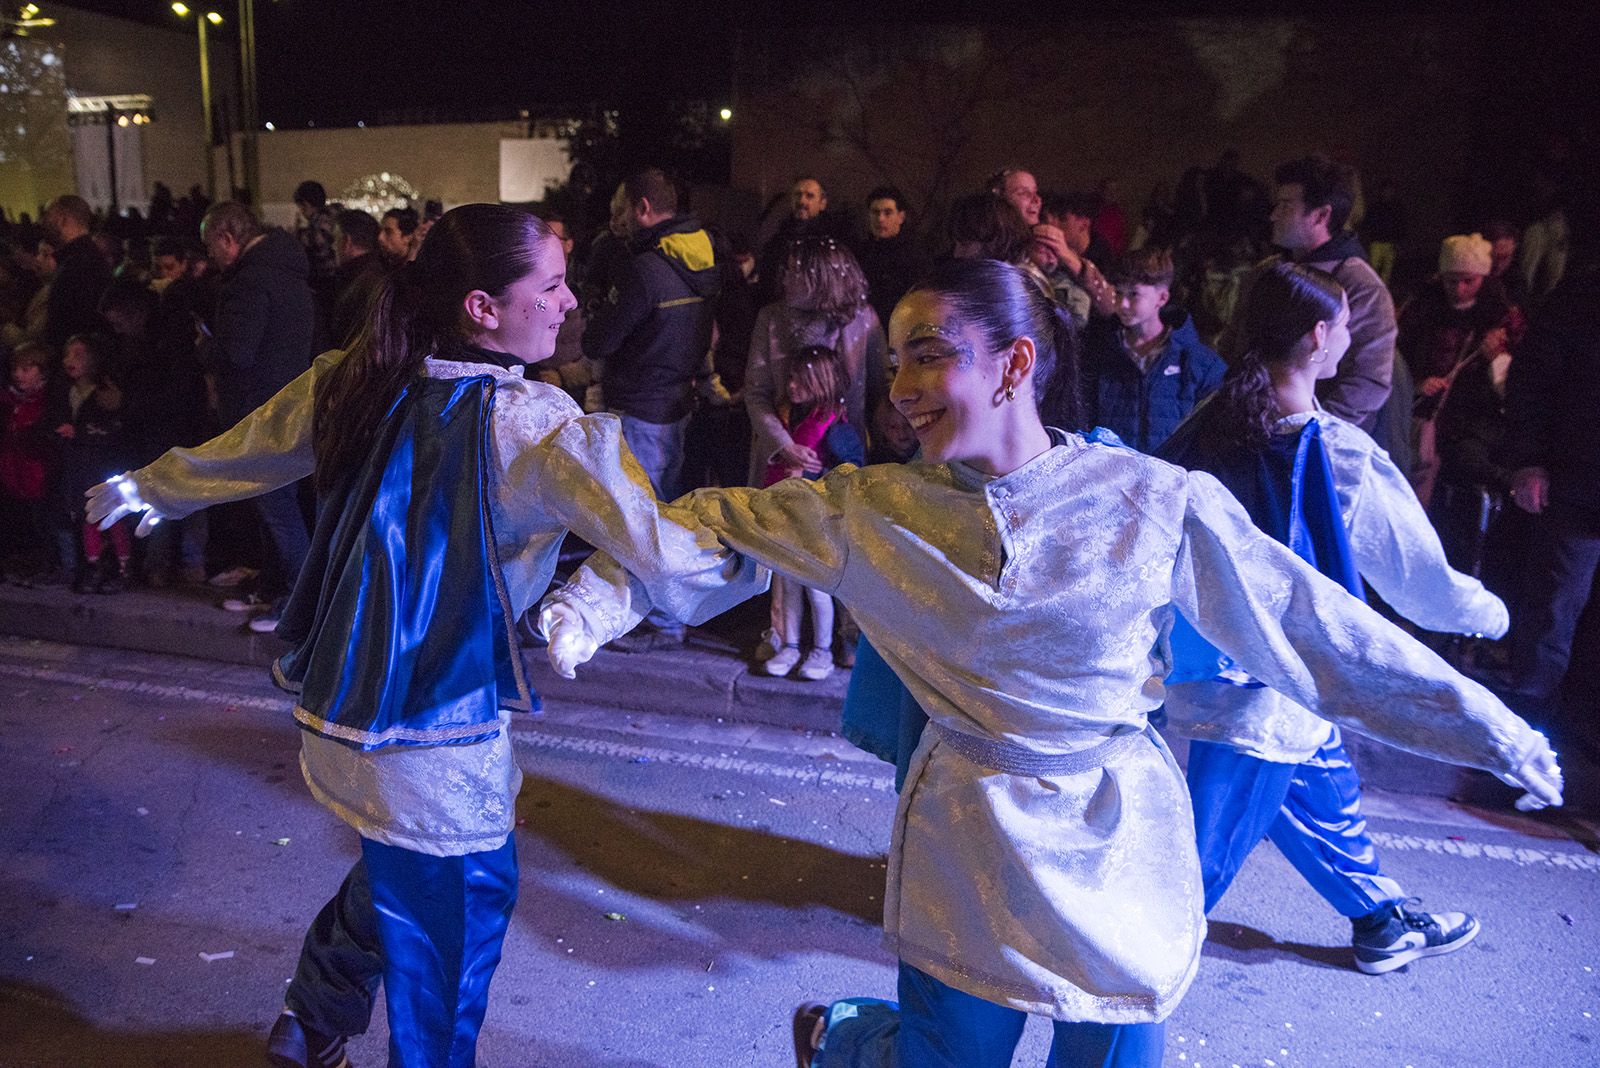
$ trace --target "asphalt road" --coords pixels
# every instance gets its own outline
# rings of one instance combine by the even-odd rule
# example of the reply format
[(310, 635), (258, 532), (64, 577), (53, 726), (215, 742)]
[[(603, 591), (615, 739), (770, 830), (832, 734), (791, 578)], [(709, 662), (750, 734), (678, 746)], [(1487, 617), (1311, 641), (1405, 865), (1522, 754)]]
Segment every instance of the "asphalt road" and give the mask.
[[(296, 765), (297, 730), (259, 671), (198, 661), (0, 639), (0, 1042), (0, 1068), (255, 1066), (308, 921), (357, 854), (355, 835), (308, 798)], [(480, 1048), (484, 1068), (543, 1066), (789, 1066), (788, 1012), (801, 999), (892, 993), (893, 964), (878, 945), (883, 858), (894, 799), (888, 770), (832, 738), (582, 708), (554, 708), (546, 721), (519, 725), (521, 895)], [(1193, 1068), (1243, 1066), (1587, 1066), (1600, 1064), (1600, 844), (1593, 825), (1565, 816), (1538, 820), (1388, 794), (1368, 799), (1389, 872), (1433, 907), (1476, 911), (1485, 929), (1472, 947), (1380, 978), (1350, 968), (1347, 928), (1268, 846), (1260, 847), (1215, 915), (1198, 981), (1171, 1021), (1167, 1064)], [(382, 1012), (350, 1050), (358, 1068), (384, 1063)], [(1049, 1031), (1033, 1020), (1016, 1064), (1042, 1064)]]

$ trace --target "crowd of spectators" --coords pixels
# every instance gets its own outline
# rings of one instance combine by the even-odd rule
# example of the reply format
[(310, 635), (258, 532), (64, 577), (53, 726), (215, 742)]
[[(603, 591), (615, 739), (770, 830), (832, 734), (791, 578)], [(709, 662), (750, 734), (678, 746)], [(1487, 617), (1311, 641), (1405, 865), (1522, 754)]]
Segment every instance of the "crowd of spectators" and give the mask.
[[(888, 319), (898, 299), (939, 256), (996, 258), (1021, 265), (1079, 328), (1083, 412), (1131, 447), (1153, 452), (1223, 379), (1235, 343), (1230, 325), (1259, 268), (1279, 258), (1321, 268), (1339, 280), (1349, 305), (1352, 343), (1335, 376), (1318, 386), (1321, 405), (1371, 434), (1408, 473), (1458, 567), (1478, 574), (1513, 605), (1515, 628), (1499, 657), (1504, 690), (1536, 716), (1556, 702), (1600, 561), (1600, 508), (1592, 417), (1600, 387), (1600, 279), (1589, 257), (1591, 212), (1567, 192), (1542, 191), (1523, 229), (1493, 218), (1460, 235), (1416, 235), (1392, 187), (1365, 198), (1355, 168), (1317, 155), (1285, 161), (1262, 182), (1230, 151), (1125, 211), (1110, 180), (1091, 193), (1041, 189), (1034, 172), (1012, 165), (938, 210), (940, 233), (919, 232), (916, 206), (891, 185), (839, 205), (819, 175), (799, 175), (755, 236), (709, 228), (689, 211), (686, 192), (660, 169), (641, 169), (617, 186), (608, 222), (591, 241), (575, 246), (572, 220), (548, 217), (563, 241), (580, 307), (562, 326), (555, 359), (528, 371), (565, 390), (588, 409), (614, 411), (655, 490), (665, 498), (708, 483), (763, 482), (777, 472), (815, 478), (839, 457), (820, 447), (849, 430), (871, 462), (905, 461), (916, 441), (889, 401)], [(110, 593), (131, 583), (253, 580), (228, 602), (268, 630), (305, 554), (308, 501), (296, 489), (170, 525), (146, 546), (83, 526), (81, 490), (104, 476), (225, 429), (305, 368), (315, 352), (349, 342), (390, 272), (413, 255), (438, 211), (396, 207), (379, 217), (331, 203), (317, 182), (296, 188), (297, 230), (265, 228), (246, 207), (158, 190), (148, 213), (98, 220), (77, 196), (52, 200), (39, 220), (0, 226), (0, 315), (11, 378), (0, 410), (4, 569), (13, 580)], [(779, 599), (757, 654), (771, 672), (824, 677), (827, 641), (815, 632), (801, 657), (800, 611)], [(635, 648), (672, 647), (683, 640), (682, 624), (662, 616), (634, 637)], [(1405, 255), (1437, 240), (1437, 272), (1401, 281)], [(845, 616), (832, 653), (847, 664), (852, 646)], [(814, 619), (825, 618), (812, 595), (795, 589)]]

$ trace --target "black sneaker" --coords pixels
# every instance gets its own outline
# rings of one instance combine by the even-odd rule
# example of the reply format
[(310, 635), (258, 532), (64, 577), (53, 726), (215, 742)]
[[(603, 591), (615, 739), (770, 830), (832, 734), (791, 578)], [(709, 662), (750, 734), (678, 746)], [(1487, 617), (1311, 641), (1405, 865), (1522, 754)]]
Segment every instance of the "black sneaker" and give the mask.
[(304, 1026), (300, 1020), (285, 1010), (276, 1020), (268, 1038), (267, 1051), (269, 1062), (276, 1068), (353, 1068), (345, 1052), (346, 1038), (342, 1036), (327, 1036)]
[(1388, 906), (1364, 917), (1352, 920), (1353, 934), (1352, 940), (1357, 967), (1366, 974), (1382, 974), (1404, 966), (1415, 959), (1449, 953), (1464, 947), (1479, 933), (1480, 924), (1472, 915), (1460, 912), (1430, 913), (1411, 910), (1407, 905), (1417, 903), (1415, 898), (1404, 903)]

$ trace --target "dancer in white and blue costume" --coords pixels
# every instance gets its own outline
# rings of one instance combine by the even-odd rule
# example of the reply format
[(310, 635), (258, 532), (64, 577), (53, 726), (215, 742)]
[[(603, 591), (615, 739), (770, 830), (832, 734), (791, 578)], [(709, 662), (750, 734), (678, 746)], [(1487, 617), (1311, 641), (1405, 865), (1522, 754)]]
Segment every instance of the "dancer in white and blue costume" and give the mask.
[[(255, 496), (314, 474), (320, 494), (316, 544), (278, 631), (295, 647), (275, 665), (274, 680), (295, 692), (303, 774), (313, 795), (360, 834), (362, 856), (311, 928), (269, 1043), (269, 1058), (281, 1068), (346, 1066), (345, 1038), (366, 1031), (379, 985), (386, 991), (390, 1068), (470, 1068), (518, 884), (512, 832), (520, 777), (508, 732), (510, 714), (534, 705), (517, 656), (514, 622), (549, 586), (561, 541), (570, 529), (646, 574), (673, 573), (675, 582), (651, 591), (669, 611), (695, 583), (695, 567), (741, 567), (687, 516), (662, 523), (648, 480), (623, 443), (619, 421), (608, 415), (584, 416), (562, 390), (523, 378), (523, 365), (550, 357), (562, 318), (574, 307), (559, 241), (540, 220), (523, 211), (497, 205), (465, 205), (442, 216), (415, 259), (388, 283), (351, 350), (330, 352), (232, 430), (198, 448), (172, 450), (150, 465), (96, 489), (90, 512), (108, 521), (142, 510), (141, 527), (213, 504)], [(694, 608), (714, 614), (725, 601), (728, 575), (715, 575)]]
[[(1424, 741), (1435, 755), (1517, 776), (1554, 804), (1561, 788), (1545, 741), (1480, 688), (1260, 531), (1216, 479), (1041, 425), (1034, 392), (1056, 357), (1073, 358), (1072, 332), (1020, 270), (994, 261), (947, 263), (903, 299), (891, 319), (890, 348), (898, 366), (891, 395), (919, 436), (921, 461), (834, 471), (818, 481), (788, 480), (768, 489), (701, 490), (677, 502), (733, 551), (840, 598), (931, 720), (910, 762), (893, 827), (884, 920), (886, 944), (900, 960), (900, 1004), (848, 1002), (828, 1017), (820, 1055), (809, 1041), (798, 1051), (807, 1064), (1007, 1065), (1029, 1012), (1056, 1023), (1054, 1065), (1149, 1068), (1160, 1063), (1164, 1022), (1193, 980), (1205, 931), (1202, 884), (1183, 776), (1145, 718), (1162, 701), (1169, 630), (1177, 611), (1256, 676), (1338, 721), (1418, 744), (1413, 722), (1390, 711), (1421, 694), (1449, 721)], [(545, 603), (552, 664), (564, 672), (643, 617), (662, 575), (629, 573), (601, 553)]]
[[(1281, 262), (1265, 269), (1239, 317), (1240, 348), (1221, 390), (1196, 411), (1159, 452), (1163, 459), (1215, 475), (1240, 500), (1257, 525), (1359, 598), (1365, 578), (1394, 610), (1428, 630), (1500, 637), (1509, 626), (1506, 606), (1475, 579), (1454, 571), (1404, 475), (1365, 432), (1320, 408), (1315, 399), (1315, 382), (1332, 375), (1349, 342), (1347, 301), (1336, 279), (1315, 269)], [(1167, 691), (1169, 727), (1192, 738), (1187, 772), (1195, 814), (1208, 911), (1220, 900), (1251, 850), (1266, 836), (1334, 908), (1352, 921), (1356, 964), (1364, 972), (1378, 973), (1465, 946), (1478, 932), (1478, 922), (1467, 913), (1429, 913), (1411, 908), (1399, 883), (1383, 874), (1361, 813), (1361, 784), (1335, 726), (1210, 653), (1209, 661), (1180, 625), (1174, 643), (1187, 678)], [(1423, 699), (1396, 708), (1396, 716), (1413, 716), (1418, 739), (1436, 729), (1439, 711)]]

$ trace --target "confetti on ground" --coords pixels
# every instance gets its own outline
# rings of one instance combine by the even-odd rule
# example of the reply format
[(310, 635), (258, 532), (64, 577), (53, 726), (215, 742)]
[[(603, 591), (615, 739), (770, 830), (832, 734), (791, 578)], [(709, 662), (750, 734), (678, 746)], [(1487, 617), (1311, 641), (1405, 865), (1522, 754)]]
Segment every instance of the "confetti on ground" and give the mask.
[(626, 921), (626, 916), (619, 912), (606, 912), (603, 917), (609, 921)]
[(287, 837), (274, 839), (272, 843), (276, 846), (286, 846), (291, 843), (291, 839)]
[(150, 815), (150, 809), (141, 806), (136, 809), (136, 814), (142, 817)]
[(768, 798), (769, 802), (775, 805), (782, 806), (786, 806), (787, 803), (785, 801), (775, 798)]
[(135, 957), (135, 963), (139, 965), (145, 965), (147, 966), (156, 964), (156, 959), (143, 956)]
[(204, 962), (211, 963), (219, 960), (230, 959), (235, 956), (235, 951), (229, 950), (214, 953), (200, 952), (199, 956)]

